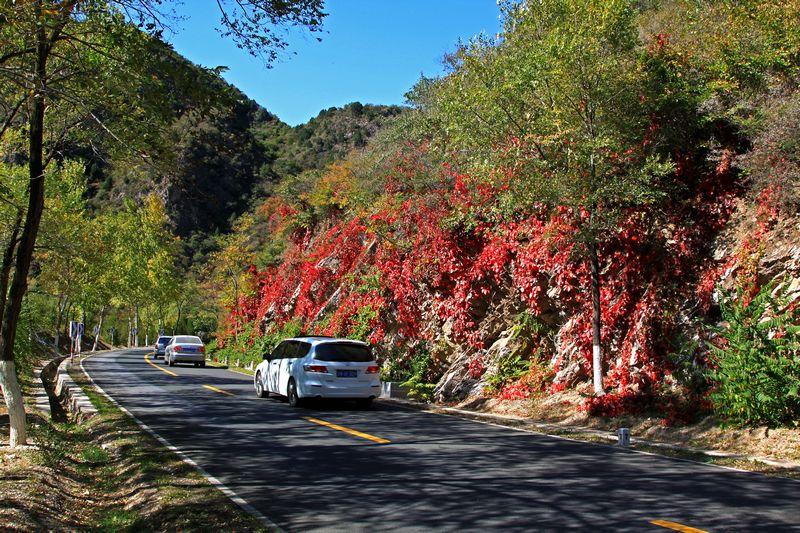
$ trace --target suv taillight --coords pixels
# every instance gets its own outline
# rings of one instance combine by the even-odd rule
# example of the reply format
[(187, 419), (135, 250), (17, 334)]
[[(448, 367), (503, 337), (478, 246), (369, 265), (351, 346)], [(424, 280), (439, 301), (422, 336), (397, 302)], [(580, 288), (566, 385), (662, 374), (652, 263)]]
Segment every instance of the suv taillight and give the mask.
[(182, 351), (182, 347), (178, 345), (174, 347), (173, 351), (178, 352)]
[(197, 351), (200, 353), (205, 353), (205, 348), (204, 346), (200, 346)]
[(326, 366), (322, 365), (304, 365), (303, 367), (304, 371), (311, 373), (327, 373), (328, 371)]
[(379, 366), (368, 366), (366, 370), (366, 374), (375, 374), (379, 372)]

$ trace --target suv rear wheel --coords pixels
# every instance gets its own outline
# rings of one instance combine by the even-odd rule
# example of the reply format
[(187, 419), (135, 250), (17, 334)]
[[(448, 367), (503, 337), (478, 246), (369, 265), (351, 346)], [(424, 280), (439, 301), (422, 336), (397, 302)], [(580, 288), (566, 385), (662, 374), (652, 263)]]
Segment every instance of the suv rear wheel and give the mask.
[(287, 395), (289, 404), (292, 407), (301, 407), (303, 402), (302, 403), (302, 398), (299, 397), (295, 381), (291, 379), (288, 384), (288, 391)]

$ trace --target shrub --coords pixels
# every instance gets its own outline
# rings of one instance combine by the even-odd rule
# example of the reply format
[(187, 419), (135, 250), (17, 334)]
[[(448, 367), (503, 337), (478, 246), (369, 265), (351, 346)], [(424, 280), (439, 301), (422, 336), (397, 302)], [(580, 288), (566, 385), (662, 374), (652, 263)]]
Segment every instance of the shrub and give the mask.
[(714, 409), (730, 422), (738, 425), (797, 426), (800, 419), (800, 328), (794, 305), (787, 305), (785, 293), (773, 294), (774, 282), (763, 287), (748, 303), (745, 291), (740, 289), (736, 299), (730, 294), (723, 295), (720, 303), (722, 316), (728, 327), (717, 329), (718, 337), (716, 345), (711, 345), (711, 361), (713, 369), (708, 376), (712, 384), (710, 396)]
[(523, 357), (521, 351), (518, 351), (498, 361), (497, 369), (486, 378), (486, 381), (490, 392), (499, 392), (505, 385), (518, 380), (528, 373), (531, 366), (531, 361)]
[(608, 417), (612, 418), (624, 415), (635, 415), (646, 411), (652, 408), (652, 399), (650, 395), (628, 389), (629, 390), (616, 391), (600, 396), (596, 396), (588, 397), (581, 407), (584, 410), (591, 416)]
[(414, 349), (411, 357), (409, 378), (402, 384), (409, 388), (409, 396), (415, 399), (428, 402), (433, 400), (433, 394), (436, 382), (441, 376), (443, 368), (440, 361), (433, 355), (432, 351), (427, 343), (422, 343)]
[(513, 352), (498, 361), (497, 368), (486, 377), (487, 392), (498, 394), (501, 399), (508, 400), (527, 399), (541, 394), (553, 380), (553, 368), (549, 361), (547, 350), (552, 344), (551, 333), (548, 327), (532, 313), (525, 311), (516, 316), (517, 321), (512, 330), (512, 337), (517, 344)]
[(762, 125), (753, 140), (753, 149), (741, 159), (741, 163), (748, 173), (752, 188), (753, 195), (761, 202), (768, 199), (773, 207), (781, 207), (793, 212), (800, 206), (800, 92), (796, 92), (789, 97), (784, 95), (766, 100), (762, 115)]

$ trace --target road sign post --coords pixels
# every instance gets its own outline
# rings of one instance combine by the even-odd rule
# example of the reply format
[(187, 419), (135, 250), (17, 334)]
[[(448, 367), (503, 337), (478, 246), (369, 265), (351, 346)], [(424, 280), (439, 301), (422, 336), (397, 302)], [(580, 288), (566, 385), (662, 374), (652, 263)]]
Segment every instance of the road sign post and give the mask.
[(83, 323), (79, 323), (78, 326), (77, 345), (77, 352), (80, 356), (81, 353), (82, 347), (82, 338), (84, 334), (85, 330), (85, 327)]

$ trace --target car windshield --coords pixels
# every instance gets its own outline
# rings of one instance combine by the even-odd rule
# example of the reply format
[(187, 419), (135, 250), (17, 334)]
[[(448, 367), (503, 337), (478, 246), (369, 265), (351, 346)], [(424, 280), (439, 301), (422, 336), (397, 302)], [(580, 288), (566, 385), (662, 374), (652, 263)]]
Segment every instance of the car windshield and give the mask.
[(178, 336), (175, 340), (175, 344), (202, 344), (201, 338), (194, 336)]
[(316, 346), (314, 358), (319, 360), (333, 362), (369, 362), (373, 360), (370, 348), (362, 345), (346, 343), (324, 343)]
[(170, 342), (171, 338), (172, 337), (159, 337), (157, 341), (158, 344), (166, 344)]

